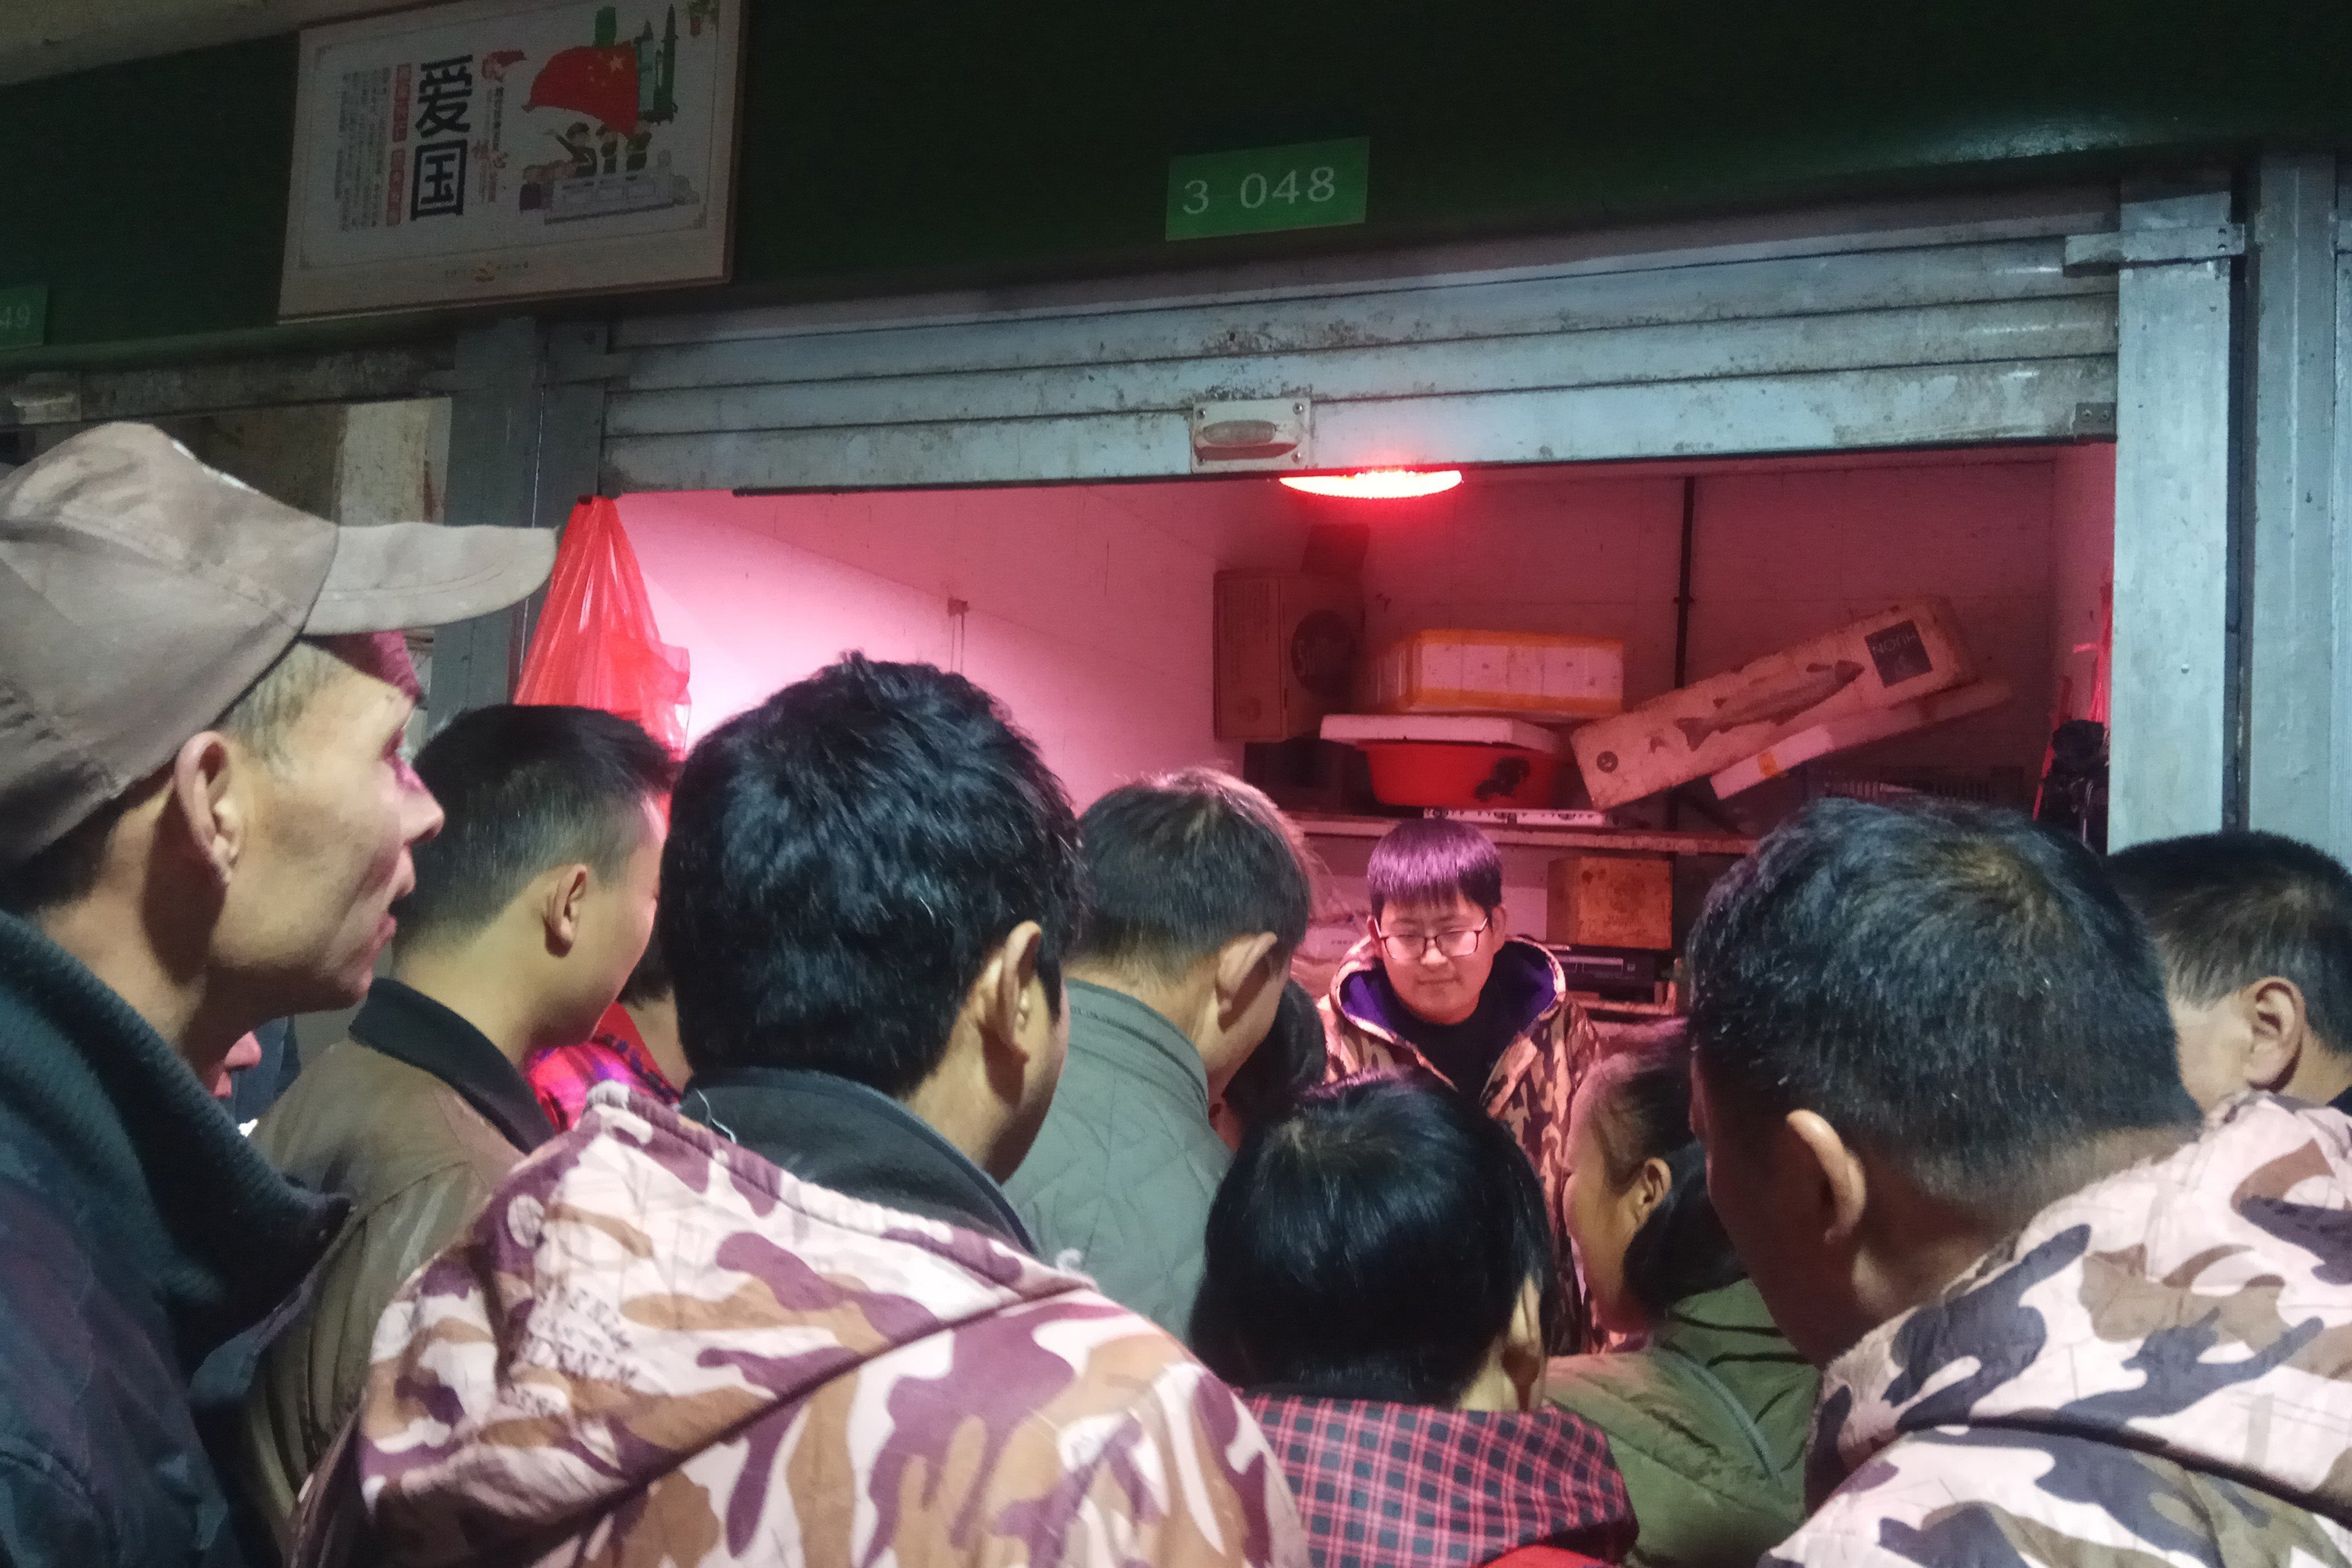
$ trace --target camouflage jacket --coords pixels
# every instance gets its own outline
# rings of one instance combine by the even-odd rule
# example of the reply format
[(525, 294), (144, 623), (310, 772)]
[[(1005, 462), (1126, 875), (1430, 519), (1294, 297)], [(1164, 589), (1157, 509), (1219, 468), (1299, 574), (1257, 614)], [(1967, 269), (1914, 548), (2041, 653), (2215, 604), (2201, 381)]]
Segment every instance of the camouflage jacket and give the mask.
[(407, 1284), (379, 1327), (369, 1391), (347, 1448), (306, 1496), (295, 1563), (659, 1564), (1189, 1564), (1304, 1568), (1298, 1518), (1265, 1438), (1235, 1397), (1160, 1330), (1063, 1272), (973, 1230), (880, 1207), (803, 1181), (648, 1099), (599, 1085), (580, 1124), (514, 1170), (469, 1233)]
[(2152, 1568), (2157, 1565), (2343, 1564), (2352, 1555), (2352, 1122), (2334, 1112), (2254, 1094), (2216, 1112), (2203, 1135), (2169, 1157), (2125, 1170), (2053, 1205), (1936, 1300), (1880, 1327), (1827, 1369), (1813, 1438), (1814, 1490), (1836, 1489), (1768, 1563)]
[[(1548, 950), (1534, 942), (1515, 938), (1503, 945), (1488, 984), (1523, 982), (1528, 994), (1523, 1018), (1483, 1086), (1457, 1084), (1456, 1089), (1475, 1093), (1490, 1115), (1512, 1131), (1539, 1176), (1553, 1221), (1567, 1311), (1555, 1350), (1588, 1350), (1581, 1292), (1570, 1251), (1566, 1225), (1570, 1166), (1569, 1116), (1578, 1075), (1598, 1055), (1598, 1037), (1583, 1009), (1568, 996), (1565, 974)], [(1409, 1067), (1451, 1082), (1403, 1036), (1383, 1009), (1395, 1005), (1386, 986), (1377, 983), (1382, 967), (1376, 944), (1367, 936), (1344, 959), (1321, 1006), (1328, 1047), (1328, 1076), (1334, 1080), (1391, 1067)]]

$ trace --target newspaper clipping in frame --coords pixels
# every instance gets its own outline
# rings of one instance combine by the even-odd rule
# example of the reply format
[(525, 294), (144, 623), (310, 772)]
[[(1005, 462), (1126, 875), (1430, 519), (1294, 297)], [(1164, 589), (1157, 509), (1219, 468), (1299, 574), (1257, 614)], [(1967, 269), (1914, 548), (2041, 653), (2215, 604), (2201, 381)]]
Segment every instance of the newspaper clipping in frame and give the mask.
[(577, 291), (721, 281), (727, 274), (742, 0), (472, 0), (304, 31), (280, 316), (298, 317)]

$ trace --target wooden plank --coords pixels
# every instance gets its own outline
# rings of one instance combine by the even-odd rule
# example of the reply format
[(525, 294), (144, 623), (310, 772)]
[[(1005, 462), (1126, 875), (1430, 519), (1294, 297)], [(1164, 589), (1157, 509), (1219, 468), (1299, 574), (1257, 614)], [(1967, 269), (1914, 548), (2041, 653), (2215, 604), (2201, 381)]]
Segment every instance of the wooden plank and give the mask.
[(1612, 1000), (1591, 993), (1570, 992), (1570, 998), (1580, 1006), (1589, 1016), (1660, 1019), (1682, 1016), (1684, 1009), (1678, 1003), (1633, 1002)]
[[(1499, 847), (1560, 848), (1694, 855), (1745, 855), (1754, 849), (1757, 840), (1738, 835), (1622, 829), (1572, 829), (1503, 828), (1474, 824)], [(1309, 837), (1378, 839), (1406, 819), (1294, 813), (1292, 820)]]

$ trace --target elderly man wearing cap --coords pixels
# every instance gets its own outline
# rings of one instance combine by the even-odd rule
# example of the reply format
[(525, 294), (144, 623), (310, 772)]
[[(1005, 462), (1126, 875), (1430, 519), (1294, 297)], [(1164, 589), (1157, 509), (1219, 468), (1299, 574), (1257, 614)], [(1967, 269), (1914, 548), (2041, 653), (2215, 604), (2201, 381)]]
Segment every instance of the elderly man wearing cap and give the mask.
[(520, 599), (546, 577), (553, 542), (528, 530), (404, 524), (345, 529), (282, 505), (207, 468), (153, 428), (116, 424), (85, 432), (0, 481), (0, 1563), (237, 1563), (246, 1553), (188, 1391), (199, 1364), (289, 1301), (330, 1238), (340, 1209), (288, 1184), (247, 1144), (207, 1092), (233, 1045), (264, 1019), (358, 1001), (394, 926), (389, 906), (411, 883), (410, 847), (436, 831), (441, 813), (398, 750), (418, 690), (398, 631), (483, 614)]

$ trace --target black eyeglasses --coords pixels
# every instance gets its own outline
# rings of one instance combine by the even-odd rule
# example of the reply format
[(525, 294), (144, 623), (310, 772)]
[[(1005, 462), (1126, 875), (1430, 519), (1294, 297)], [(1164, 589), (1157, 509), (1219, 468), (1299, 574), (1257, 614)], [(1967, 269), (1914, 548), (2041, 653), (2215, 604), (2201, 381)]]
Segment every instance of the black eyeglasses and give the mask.
[(1374, 927), (1374, 933), (1388, 957), (1401, 963), (1417, 963), (1433, 946), (1445, 957), (1455, 958), (1466, 956), (1475, 951), (1483, 936), (1491, 927), (1493, 917), (1491, 914), (1476, 926), (1447, 930), (1431, 934), (1391, 934)]

